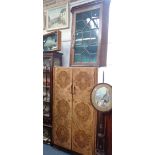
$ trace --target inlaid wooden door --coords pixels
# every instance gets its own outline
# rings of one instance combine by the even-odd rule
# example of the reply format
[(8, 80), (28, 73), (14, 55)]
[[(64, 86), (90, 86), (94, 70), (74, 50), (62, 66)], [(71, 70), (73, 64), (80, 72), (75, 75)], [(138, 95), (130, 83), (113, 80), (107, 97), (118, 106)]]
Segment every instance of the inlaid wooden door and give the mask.
[(72, 69), (73, 71), (73, 105), (72, 110), (73, 108), (72, 117), (72, 150), (76, 152), (80, 153), (83, 155), (94, 155), (95, 153), (95, 148), (96, 120), (96, 111), (92, 105), (90, 100), (90, 96), (92, 89), (96, 83), (97, 73), (97, 72), (96, 68), (91, 67), (77, 68), (77, 67)]
[(72, 71), (70, 68), (58, 67), (53, 69), (53, 133), (53, 143), (59, 146), (63, 147), (67, 149), (71, 149), (71, 136), (72, 110), (72, 92), (71, 88), (72, 84)]

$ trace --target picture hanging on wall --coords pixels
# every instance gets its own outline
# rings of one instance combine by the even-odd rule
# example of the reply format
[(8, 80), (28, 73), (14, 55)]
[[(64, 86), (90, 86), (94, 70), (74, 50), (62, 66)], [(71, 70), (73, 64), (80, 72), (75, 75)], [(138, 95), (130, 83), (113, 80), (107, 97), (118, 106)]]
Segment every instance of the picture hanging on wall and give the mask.
[(69, 13), (68, 8), (68, 3), (66, 3), (59, 6), (50, 8), (47, 11), (47, 26), (46, 24), (47, 28), (47, 31), (58, 29), (62, 29), (70, 27), (69, 26), (69, 22), (68, 11)]
[(46, 30), (46, 12), (44, 12), (43, 15), (43, 30)]

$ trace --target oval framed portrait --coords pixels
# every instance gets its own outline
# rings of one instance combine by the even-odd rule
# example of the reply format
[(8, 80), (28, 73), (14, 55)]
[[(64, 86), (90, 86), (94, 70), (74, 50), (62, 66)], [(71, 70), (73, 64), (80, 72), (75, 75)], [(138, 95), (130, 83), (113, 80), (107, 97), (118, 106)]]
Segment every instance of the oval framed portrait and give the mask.
[(106, 83), (99, 83), (101, 84), (97, 84), (93, 89), (91, 95), (91, 101), (94, 107), (98, 110), (104, 112), (110, 111), (112, 108), (112, 86)]

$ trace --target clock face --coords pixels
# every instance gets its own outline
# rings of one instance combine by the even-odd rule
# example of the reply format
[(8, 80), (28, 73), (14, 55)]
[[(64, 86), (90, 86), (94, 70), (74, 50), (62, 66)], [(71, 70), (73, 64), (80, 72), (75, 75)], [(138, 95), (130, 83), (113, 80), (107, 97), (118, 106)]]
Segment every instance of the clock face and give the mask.
[(112, 86), (108, 84), (104, 83), (99, 83), (101, 84), (98, 84), (94, 87), (92, 92), (91, 95), (91, 101), (94, 107), (98, 110), (103, 112), (110, 111), (112, 108)]

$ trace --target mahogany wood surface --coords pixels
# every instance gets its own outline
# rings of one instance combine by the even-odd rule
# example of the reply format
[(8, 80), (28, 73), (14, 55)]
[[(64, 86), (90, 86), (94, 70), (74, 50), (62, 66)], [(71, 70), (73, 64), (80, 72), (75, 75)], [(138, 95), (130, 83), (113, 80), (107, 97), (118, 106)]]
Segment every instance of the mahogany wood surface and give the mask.
[[(70, 58), (70, 66), (92, 66), (97, 67), (106, 66), (107, 54), (108, 35), (108, 30), (109, 14), (109, 10), (110, 0), (106, 1), (101, 0), (97, 0), (92, 2), (91, 2), (78, 6), (76, 6), (71, 9), (72, 15), (72, 24), (71, 41)], [(98, 37), (98, 44), (97, 55), (97, 59), (96, 63), (90, 62), (86, 63), (80, 62), (74, 62), (74, 50), (75, 40), (76, 22), (76, 14), (82, 12), (95, 9), (97, 8), (100, 8), (100, 25)]]
[(104, 118), (105, 116), (106, 124), (106, 128), (105, 143), (105, 149), (106, 155), (112, 155), (112, 110), (111, 112), (105, 113)]

